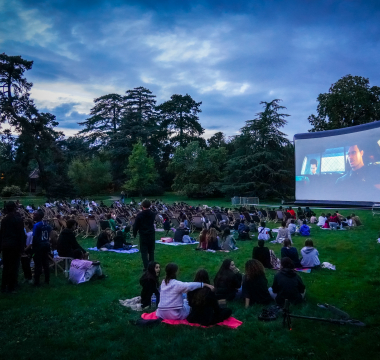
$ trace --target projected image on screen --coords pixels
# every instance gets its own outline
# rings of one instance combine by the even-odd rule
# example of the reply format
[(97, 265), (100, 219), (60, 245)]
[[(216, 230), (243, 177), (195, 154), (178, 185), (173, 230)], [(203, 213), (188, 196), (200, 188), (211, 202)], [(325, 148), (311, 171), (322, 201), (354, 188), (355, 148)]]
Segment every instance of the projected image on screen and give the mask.
[(297, 139), (297, 134), (295, 138), (296, 160), (296, 200), (354, 201), (365, 202), (380, 202), (380, 127), (372, 129), (339, 135), (314, 138)]

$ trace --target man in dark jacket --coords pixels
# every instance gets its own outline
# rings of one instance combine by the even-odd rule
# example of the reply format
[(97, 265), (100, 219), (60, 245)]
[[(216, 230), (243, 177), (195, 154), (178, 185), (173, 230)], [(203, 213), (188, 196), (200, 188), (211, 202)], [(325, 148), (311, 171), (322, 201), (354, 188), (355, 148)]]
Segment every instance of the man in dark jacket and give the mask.
[(7, 202), (6, 207), (7, 215), (1, 220), (0, 237), (0, 252), (2, 252), (3, 267), (2, 278), (1, 291), (4, 292), (7, 290), (10, 292), (14, 292), (17, 284), (18, 272), (21, 256), (26, 245), (26, 233), (25, 235), (23, 220), (16, 211), (16, 206), (14, 202)]
[(177, 228), (174, 234), (174, 242), (183, 242), (183, 236), (185, 235), (189, 235), (189, 229), (186, 228), (183, 222), (181, 222), (179, 226), (179, 228)]
[(74, 251), (77, 249), (81, 250), (83, 255), (86, 255), (86, 251), (80, 246), (76, 239), (74, 232), (76, 224), (77, 224), (75, 220), (69, 219), (66, 224), (67, 228), (63, 229), (59, 236), (58, 241), (57, 247), (58, 255), (61, 257), (70, 257), (74, 258)]
[(147, 268), (150, 261), (154, 261), (155, 239), (155, 231), (154, 224), (156, 213), (150, 210), (151, 203), (149, 200), (145, 200), (141, 203), (143, 210), (137, 214), (135, 221), (133, 225), (133, 237), (136, 237), (138, 232), (140, 237), (140, 250), (145, 272)]
[(295, 272), (294, 268), (294, 264), (292, 260), (287, 257), (281, 258), (281, 270), (275, 275), (272, 287), (271, 296), (274, 297), (278, 305), (283, 306), (287, 298), (291, 303), (296, 304), (301, 303), (305, 295), (305, 286), (302, 280), (299, 275)]

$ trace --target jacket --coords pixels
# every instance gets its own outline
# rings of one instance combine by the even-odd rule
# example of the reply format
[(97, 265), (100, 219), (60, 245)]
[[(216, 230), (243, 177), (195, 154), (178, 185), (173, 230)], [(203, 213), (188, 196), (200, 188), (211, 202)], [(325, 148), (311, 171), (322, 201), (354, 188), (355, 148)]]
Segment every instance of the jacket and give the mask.
[(158, 283), (155, 279), (149, 278), (147, 278), (143, 276), (140, 280), (140, 285), (142, 286), (141, 297), (141, 303), (143, 308), (144, 308), (151, 305), (151, 298), (154, 293), (156, 297), (156, 304), (159, 304), (160, 300), (160, 293), (158, 289)]
[(0, 251), (5, 250), (18, 250), (22, 253), (26, 245), (26, 234), (25, 234), (23, 221), (19, 214), (12, 212), (7, 215), (3, 218), (1, 222), (0, 235)]
[(269, 293), (268, 288), (268, 282), (265, 275), (259, 276), (253, 279), (247, 279), (246, 274), (243, 278), (242, 288), (242, 292), (243, 298), (248, 298), (250, 301), (250, 306), (256, 303), (261, 304), (268, 304), (273, 301)]
[(305, 236), (309, 236), (310, 234), (310, 227), (304, 224), (304, 225), (301, 226), (299, 231), (300, 235)]
[(281, 250), (281, 258), (287, 257), (291, 259), (293, 262), (295, 267), (297, 268), (301, 266), (299, 258), (297, 249), (294, 247), (286, 248), (288, 247), (282, 247)]
[(155, 238), (155, 232), (154, 223), (156, 215), (154, 212), (149, 209), (143, 210), (137, 214), (135, 221), (133, 225), (133, 236), (136, 237), (139, 231), (140, 239), (142, 241), (150, 241), (154, 242)]
[(302, 280), (298, 274), (294, 270), (290, 269), (282, 269), (275, 275), (272, 287), (273, 292), (277, 294), (276, 299), (277, 304), (281, 306), (284, 305), (285, 300), (288, 299), (292, 303), (296, 304), (302, 302), (302, 295), (305, 291), (305, 287)]
[(272, 267), (270, 260), (270, 253), (269, 248), (265, 247), (254, 247), (253, 249), (252, 258), (257, 260), (261, 262), (265, 268), (267, 268), (271, 269)]
[(301, 249), (301, 253), (302, 257), (301, 264), (304, 267), (312, 267), (320, 265), (320, 261), (318, 257), (319, 254), (317, 250), (313, 247), (305, 247)]
[(58, 241), (57, 247), (58, 255), (62, 257), (72, 257), (73, 255), (74, 250), (79, 249), (83, 252), (85, 252), (85, 251), (79, 244), (76, 239), (75, 235), (72, 230), (66, 228), (64, 229), (63, 229), (59, 236)]
[(225, 273), (218, 277), (218, 274), (214, 280), (214, 285), (216, 289), (215, 292), (218, 299), (233, 300), (234, 299), (238, 289), (241, 287), (242, 279), (242, 275), (239, 273), (235, 273), (231, 270), (227, 270)]

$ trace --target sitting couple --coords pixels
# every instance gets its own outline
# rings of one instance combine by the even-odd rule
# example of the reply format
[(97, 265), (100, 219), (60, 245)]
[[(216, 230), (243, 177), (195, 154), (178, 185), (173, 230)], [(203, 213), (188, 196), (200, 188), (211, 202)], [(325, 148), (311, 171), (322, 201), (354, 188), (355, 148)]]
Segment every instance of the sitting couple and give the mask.
[(118, 230), (116, 233), (116, 235), (113, 239), (113, 246), (111, 243), (112, 239), (111, 241), (112, 230), (108, 228), (108, 229), (104, 230), (99, 234), (97, 242), (97, 248), (100, 249), (102, 248), (118, 250), (129, 250), (132, 248), (132, 244), (127, 242), (126, 241), (122, 231)]

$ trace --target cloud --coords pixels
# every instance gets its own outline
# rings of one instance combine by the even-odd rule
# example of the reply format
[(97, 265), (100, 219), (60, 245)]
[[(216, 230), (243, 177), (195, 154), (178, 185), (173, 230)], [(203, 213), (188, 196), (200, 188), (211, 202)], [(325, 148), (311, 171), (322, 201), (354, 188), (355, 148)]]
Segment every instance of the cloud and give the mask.
[[(210, 131), (217, 126), (225, 133), (234, 134), (262, 108), (260, 102), (280, 98), (290, 116), (284, 132), (291, 137), (298, 132), (305, 132), (310, 128), (306, 118), (316, 111), (316, 99), (319, 93), (328, 91), (329, 86), (347, 73), (369, 77), (372, 85), (380, 85), (377, 59), (380, 52), (379, 4), (375, 2), (333, 1), (322, 0), (317, 2), (294, 1), (291, 7), (287, 1), (183, 1), (170, 0), (157, 2), (152, 0), (117, 1), (85, 0), (81, 1), (10, 0), (0, 2), (3, 19), (0, 25), (0, 43), (3, 51), (10, 55), (20, 55), (35, 62), (32, 70), (25, 76), (34, 83), (32, 95), (39, 107), (58, 112), (62, 124), (89, 113), (95, 98), (108, 93), (123, 93), (127, 90), (142, 85), (150, 89), (157, 97), (158, 104), (168, 100), (172, 94), (189, 94), (197, 101), (202, 101), (201, 125)], [(68, 103), (72, 108), (69, 116), (59, 113)]]

